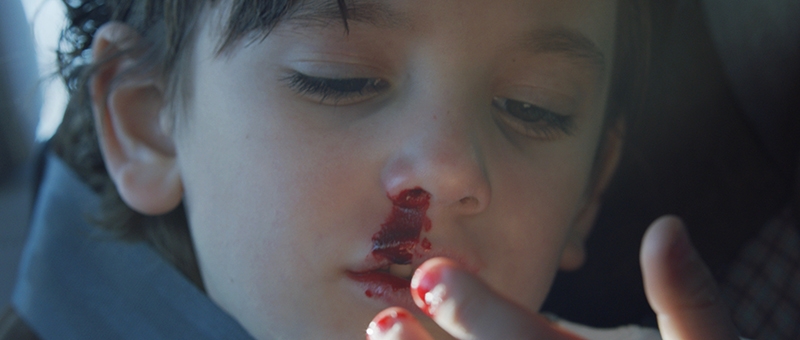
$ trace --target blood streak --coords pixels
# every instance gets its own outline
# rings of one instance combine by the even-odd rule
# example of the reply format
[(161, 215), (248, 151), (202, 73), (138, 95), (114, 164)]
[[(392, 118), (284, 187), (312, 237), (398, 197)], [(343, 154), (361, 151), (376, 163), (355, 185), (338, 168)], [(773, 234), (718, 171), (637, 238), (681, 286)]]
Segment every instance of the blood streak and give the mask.
[[(372, 254), (377, 258), (385, 258), (397, 264), (410, 264), (413, 256), (413, 250), (420, 242), (420, 235), (423, 230), (429, 231), (431, 227), (431, 220), (425, 215), (429, 207), (431, 195), (426, 191), (418, 187), (417, 188), (404, 190), (396, 196), (390, 198), (393, 203), (392, 210), (386, 220), (381, 226), (381, 230), (372, 236), (373, 245)], [(430, 249), (430, 241), (426, 243), (424, 248)]]

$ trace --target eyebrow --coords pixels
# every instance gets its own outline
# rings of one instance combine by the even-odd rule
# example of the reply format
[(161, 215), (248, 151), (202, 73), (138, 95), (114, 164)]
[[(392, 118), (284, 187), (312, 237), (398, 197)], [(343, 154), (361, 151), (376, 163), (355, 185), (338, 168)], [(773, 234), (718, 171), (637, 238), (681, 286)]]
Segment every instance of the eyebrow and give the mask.
[[(333, 0), (312, 1), (305, 1), (284, 20), (288, 22), (295, 22), (301, 25), (312, 25), (327, 26), (334, 22), (342, 22), (347, 30), (346, 22), (341, 21), (361, 22), (380, 28), (390, 29), (408, 25), (411, 21), (406, 15), (393, 9), (382, 0), (361, 0), (347, 1), (347, 7), (346, 16), (343, 16), (337, 2)], [(516, 42), (518, 47), (533, 54), (559, 54), (583, 62), (587, 62), (593, 67), (602, 72), (606, 69), (606, 56), (593, 41), (581, 32), (563, 27), (556, 28), (536, 29), (521, 36)]]
[(593, 41), (580, 32), (562, 27), (563, 28), (541, 29), (535, 30), (525, 35), (518, 40), (519, 45), (534, 54), (562, 54), (575, 59), (587, 61), (593, 66), (602, 71), (606, 68), (606, 59), (605, 55)]

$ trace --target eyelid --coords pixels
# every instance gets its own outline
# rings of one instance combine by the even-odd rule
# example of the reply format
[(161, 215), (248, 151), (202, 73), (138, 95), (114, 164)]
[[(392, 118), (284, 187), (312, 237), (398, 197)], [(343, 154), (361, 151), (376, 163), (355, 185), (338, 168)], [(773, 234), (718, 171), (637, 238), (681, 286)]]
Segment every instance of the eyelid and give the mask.
[[(495, 96), (492, 101), (492, 106), (496, 108), (500, 112), (497, 116), (502, 122), (524, 136), (534, 139), (547, 141), (554, 140), (563, 135), (573, 135), (575, 122), (573, 116), (557, 113), (532, 103), (515, 99)], [(514, 104), (517, 108), (521, 108), (528, 111), (532, 116), (526, 119), (512, 112), (514, 107), (508, 104)]]
[(500, 97), (530, 103), (534, 105), (550, 111), (566, 115), (573, 115), (578, 112), (580, 105), (578, 98), (580, 98), (580, 93), (573, 96), (548, 87), (514, 84), (510, 84), (498, 88), (495, 93)]
[(338, 61), (314, 59), (299, 59), (288, 63), (287, 72), (298, 72), (302, 74), (319, 78), (337, 79), (352, 78), (387, 78), (387, 73), (385, 70), (360, 62)]
[(315, 102), (320, 105), (340, 106), (357, 104), (370, 99), (384, 92), (389, 88), (389, 83), (380, 78), (368, 78), (364, 77), (350, 78), (329, 78), (312, 76), (294, 71), (280, 80), (290, 89), (303, 99)]

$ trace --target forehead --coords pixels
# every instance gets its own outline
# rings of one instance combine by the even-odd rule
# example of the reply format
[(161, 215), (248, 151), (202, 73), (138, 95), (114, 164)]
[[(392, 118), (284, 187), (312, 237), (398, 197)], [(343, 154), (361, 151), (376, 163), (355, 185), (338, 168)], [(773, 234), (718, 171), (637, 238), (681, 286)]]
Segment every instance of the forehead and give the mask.
[(264, 0), (236, 0), (232, 6), (240, 10), (221, 11), (228, 21), (227, 29), (219, 29), (222, 50), (234, 40), (248, 36), (256, 40), (269, 34), (276, 25), (284, 25), (299, 29), (339, 27), (345, 33), (352, 24), (371, 27), (383, 31), (397, 31), (420, 32), (436, 30), (448, 25), (454, 29), (461, 30), (464, 37), (476, 36), (493, 31), (503, 31), (516, 35), (516, 42), (534, 52), (556, 52), (603, 67), (609, 64), (613, 51), (617, 0), (439, 0), (307, 0), (288, 5), (282, 10), (265, 4)]

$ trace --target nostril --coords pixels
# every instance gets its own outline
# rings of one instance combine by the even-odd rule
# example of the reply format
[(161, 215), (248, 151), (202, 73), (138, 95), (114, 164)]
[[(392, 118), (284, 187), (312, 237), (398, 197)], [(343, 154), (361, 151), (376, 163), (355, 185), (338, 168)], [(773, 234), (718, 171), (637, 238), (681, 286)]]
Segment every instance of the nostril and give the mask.
[(402, 191), (401, 193), (394, 197), (390, 197), (394, 205), (397, 206), (407, 208), (420, 209), (427, 208), (430, 202), (431, 194), (421, 188), (417, 187), (412, 189)]
[(478, 213), (484, 209), (486, 205), (488, 200), (480, 200), (477, 196), (473, 195), (469, 195), (460, 199), (453, 205), (456, 210), (463, 214), (473, 214)]
[(472, 196), (468, 196), (463, 198), (459, 200), (460, 205), (467, 207), (474, 207), (478, 205), (479, 204), (478, 199)]

